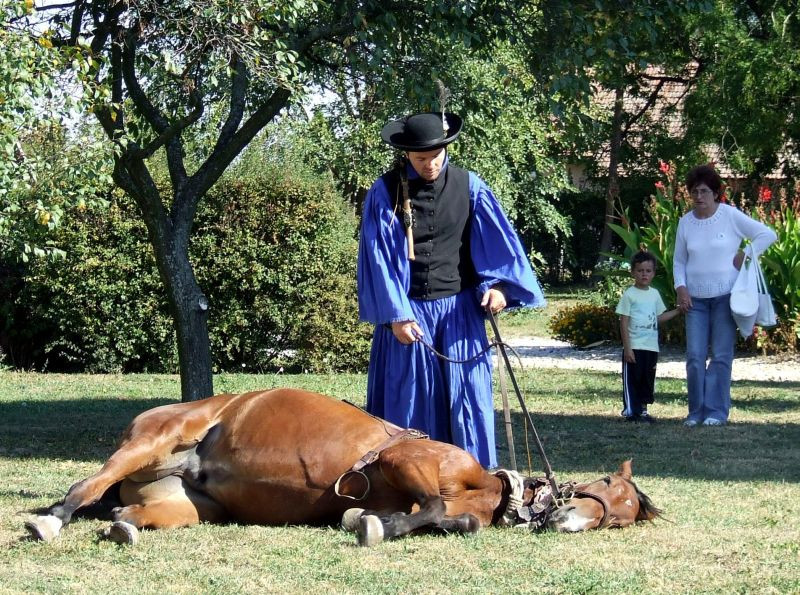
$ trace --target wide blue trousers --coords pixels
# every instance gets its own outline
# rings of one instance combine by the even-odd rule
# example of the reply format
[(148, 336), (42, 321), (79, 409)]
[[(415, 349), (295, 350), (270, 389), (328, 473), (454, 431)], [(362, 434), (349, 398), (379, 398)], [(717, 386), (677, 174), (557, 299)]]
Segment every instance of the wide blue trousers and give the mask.
[[(433, 439), (454, 444), (468, 451), (486, 468), (496, 467), (494, 408), (492, 392), (492, 365), (490, 351), (466, 364), (449, 363), (439, 358), (419, 342), (404, 346), (394, 336), (390, 328), (380, 324), (375, 330), (371, 352), (367, 392), (367, 411), (400, 426), (414, 428), (427, 433)], [(485, 315), (471, 289), (452, 296), (434, 300), (411, 300), (411, 305), (426, 342), (451, 359), (462, 360), (471, 358), (488, 346), (484, 323)]]

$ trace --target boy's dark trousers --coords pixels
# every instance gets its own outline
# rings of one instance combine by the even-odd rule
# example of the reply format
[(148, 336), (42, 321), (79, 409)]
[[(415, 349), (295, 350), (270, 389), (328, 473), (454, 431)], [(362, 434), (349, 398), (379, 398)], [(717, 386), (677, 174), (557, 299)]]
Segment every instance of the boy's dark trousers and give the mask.
[(622, 369), (623, 391), (623, 408), (622, 415), (626, 417), (639, 417), (647, 405), (654, 402), (654, 386), (658, 356), (658, 352), (634, 349), (635, 363), (626, 362), (623, 355)]

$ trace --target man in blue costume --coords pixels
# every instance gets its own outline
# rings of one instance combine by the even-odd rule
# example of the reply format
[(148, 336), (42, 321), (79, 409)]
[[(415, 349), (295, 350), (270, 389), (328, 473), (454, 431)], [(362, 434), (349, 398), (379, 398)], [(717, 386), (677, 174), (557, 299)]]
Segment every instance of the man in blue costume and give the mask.
[(493, 193), (477, 175), (449, 163), (446, 147), (458, 137), (463, 123), (459, 115), (433, 112), (416, 114), (388, 123), (381, 132), (382, 140), (405, 153), (398, 167), (380, 177), (369, 190), (364, 206), (358, 264), (358, 290), (360, 319), (375, 324), (368, 379), (367, 411), (396, 424), (424, 431), (434, 439), (455, 444), (473, 454), (485, 468), (497, 467), (491, 372), (490, 352), (464, 364), (444, 362), (419, 342), (420, 337), (452, 360), (469, 360), (489, 346), (485, 328), (486, 308), (496, 313), (507, 307), (544, 306), (544, 297), (521, 244)]

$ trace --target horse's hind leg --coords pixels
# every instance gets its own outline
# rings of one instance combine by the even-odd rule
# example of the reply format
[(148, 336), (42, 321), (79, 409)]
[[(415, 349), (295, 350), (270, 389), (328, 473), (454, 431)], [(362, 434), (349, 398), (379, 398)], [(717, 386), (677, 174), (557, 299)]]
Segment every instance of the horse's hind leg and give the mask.
[(109, 488), (131, 474), (148, 467), (156, 467), (159, 459), (171, 452), (177, 441), (171, 435), (159, 436), (144, 434), (127, 440), (108, 460), (98, 472), (87, 478), (74, 484), (68, 491), (63, 501), (51, 507), (48, 514), (30, 519), (24, 525), (33, 538), (46, 541), (54, 539), (59, 533), (62, 527), (69, 523), (75, 511), (100, 499)]
[(226, 512), (218, 503), (204, 494), (187, 486), (179, 476), (169, 476), (153, 482), (134, 482), (126, 479), (122, 482), (120, 493), (121, 499), (125, 505), (112, 510), (113, 524), (103, 532), (103, 536), (121, 543), (134, 544), (138, 538), (138, 528), (174, 528), (194, 525), (202, 521), (216, 522), (226, 519)]

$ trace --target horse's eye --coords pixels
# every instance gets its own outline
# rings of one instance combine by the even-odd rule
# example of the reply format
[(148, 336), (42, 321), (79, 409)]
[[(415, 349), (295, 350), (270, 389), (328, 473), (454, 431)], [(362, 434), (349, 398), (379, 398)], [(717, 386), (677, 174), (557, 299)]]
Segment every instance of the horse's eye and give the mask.
[(609, 476), (607, 476), (603, 478), (603, 480), (606, 484), (608, 486), (612, 485), (611, 484), (611, 477)]

